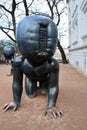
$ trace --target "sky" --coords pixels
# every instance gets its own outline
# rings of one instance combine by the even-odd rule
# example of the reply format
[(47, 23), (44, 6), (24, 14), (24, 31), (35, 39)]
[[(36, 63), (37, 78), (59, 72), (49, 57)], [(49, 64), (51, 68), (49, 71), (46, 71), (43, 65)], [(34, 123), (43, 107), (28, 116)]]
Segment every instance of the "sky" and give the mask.
[(0, 40), (7, 38), (7, 37), (0, 29)]

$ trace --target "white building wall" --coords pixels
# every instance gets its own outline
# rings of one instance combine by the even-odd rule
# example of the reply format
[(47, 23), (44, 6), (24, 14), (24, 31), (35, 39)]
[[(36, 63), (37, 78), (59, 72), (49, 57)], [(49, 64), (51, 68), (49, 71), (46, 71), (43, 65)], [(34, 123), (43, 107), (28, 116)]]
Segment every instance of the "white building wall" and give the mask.
[(86, 76), (87, 76), (87, 0), (69, 0), (68, 6), (69, 18), (69, 42), (70, 46), (69, 53), (69, 60), (70, 64), (72, 64), (75, 68)]
[(87, 49), (80, 49), (82, 50), (78, 50), (74, 51), (74, 54), (72, 50), (69, 55), (69, 60), (70, 62), (75, 68), (86, 76), (87, 76)]

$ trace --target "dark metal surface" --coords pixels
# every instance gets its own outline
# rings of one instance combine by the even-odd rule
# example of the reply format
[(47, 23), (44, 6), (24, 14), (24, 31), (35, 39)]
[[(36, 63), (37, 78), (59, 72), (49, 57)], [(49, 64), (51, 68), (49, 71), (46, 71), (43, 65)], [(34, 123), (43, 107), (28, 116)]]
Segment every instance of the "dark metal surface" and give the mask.
[(6, 59), (12, 60), (10, 59), (14, 56), (15, 52), (15, 47), (12, 45), (8, 45), (3, 48), (3, 53)]
[(10, 59), (11, 63), (11, 69), (10, 74), (7, 75), (9, 76), (13, 75), (13, 61), (15, 53), (15, 51), (16, 51), (14, 46), (12, 45), (8, 45), (4, 47), (3, 50), (3, 54), (5, 58), (5, 62), (7, 65)]
[[(17, 39), (17, 43), (22, 56), (16, 57), (14, 58), (13, 62), (14, 68), (13, 85), (13, 103), (11, 103), (4, 107), (5, 110), (8, 110), (9, 108), (18, 109), (16, 108), (20, 105), (23, 87), (23, 83), (22, 85), (23, 79), (23, 74), (27, 75), (26, 76), (25, 83), (25, 87), (26, 93), (29, 97), (33, 97), (37, 95), (39, 88), (39, 92), (40, 92), (43, 94), (47, 94), (48, 96), (48, 100), (46, 112), (47, 113), (51, 112), (51, 113), (56, 115), (57, 114), (56, 110), (51, 110), (51, 108), (56, 107), (56, 102), (59, 90), (58, 82), (59, 66), (57, 61), (53, 58), (52, 57), (54, 54), (56, 49), (57, 43), (57, 28), (53, 21), (47, 17), (43, 16), (39, 16), (38, 15), (34, 16), (27, 16), (22, 19), (19, 23), (17, 27), (16, 37)], [(38, 82), (39, 84), (39, 85), (37, 84)]]

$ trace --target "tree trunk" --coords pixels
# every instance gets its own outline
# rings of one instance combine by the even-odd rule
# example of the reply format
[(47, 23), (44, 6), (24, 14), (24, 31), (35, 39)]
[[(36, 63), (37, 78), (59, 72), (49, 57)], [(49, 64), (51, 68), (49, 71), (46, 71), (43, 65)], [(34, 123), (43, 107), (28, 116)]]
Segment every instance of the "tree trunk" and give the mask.
[(68, 64), (68, 61), (67, 61), (65, 53), (61, 45), (60, 46), (60, 41), (58, 39), (58, 43), (57, 46), (61, 54), (62, 60), (62, 61), (64, 64)]

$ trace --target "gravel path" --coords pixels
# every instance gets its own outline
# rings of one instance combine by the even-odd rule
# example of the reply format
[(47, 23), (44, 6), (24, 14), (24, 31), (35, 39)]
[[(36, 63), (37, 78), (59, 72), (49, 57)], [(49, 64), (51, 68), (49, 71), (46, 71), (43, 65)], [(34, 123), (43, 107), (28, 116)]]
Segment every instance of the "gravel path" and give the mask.
[(62, 118), (59, 118), (55, 119), (51, 116), (43, 116), (43, 114), (45, 110), (47, 102), (47, 96), (40, 95), (40, 94), (34, 98), (28, 98), (25, 93), (25, 89), (23, 89), (23, 93), (21, 103), (21, 107), (15, 112), (11, 111), (3, 112), (3, 110), (2, 109), (4, 104), (9, 102), (12, 101), (12, 76), (5, 76), (10, 73), (10, 70), (11, 66), (9, 65), (0, 65), (0, 130), (87, 130), (87, 79), (70, 66), (69, 64), (67, 65), (60, 64), (60, 68), (59, 83), (60, 89), (59, 96), (57, 102), (57, 107), (63, 111), (64, 115)]

